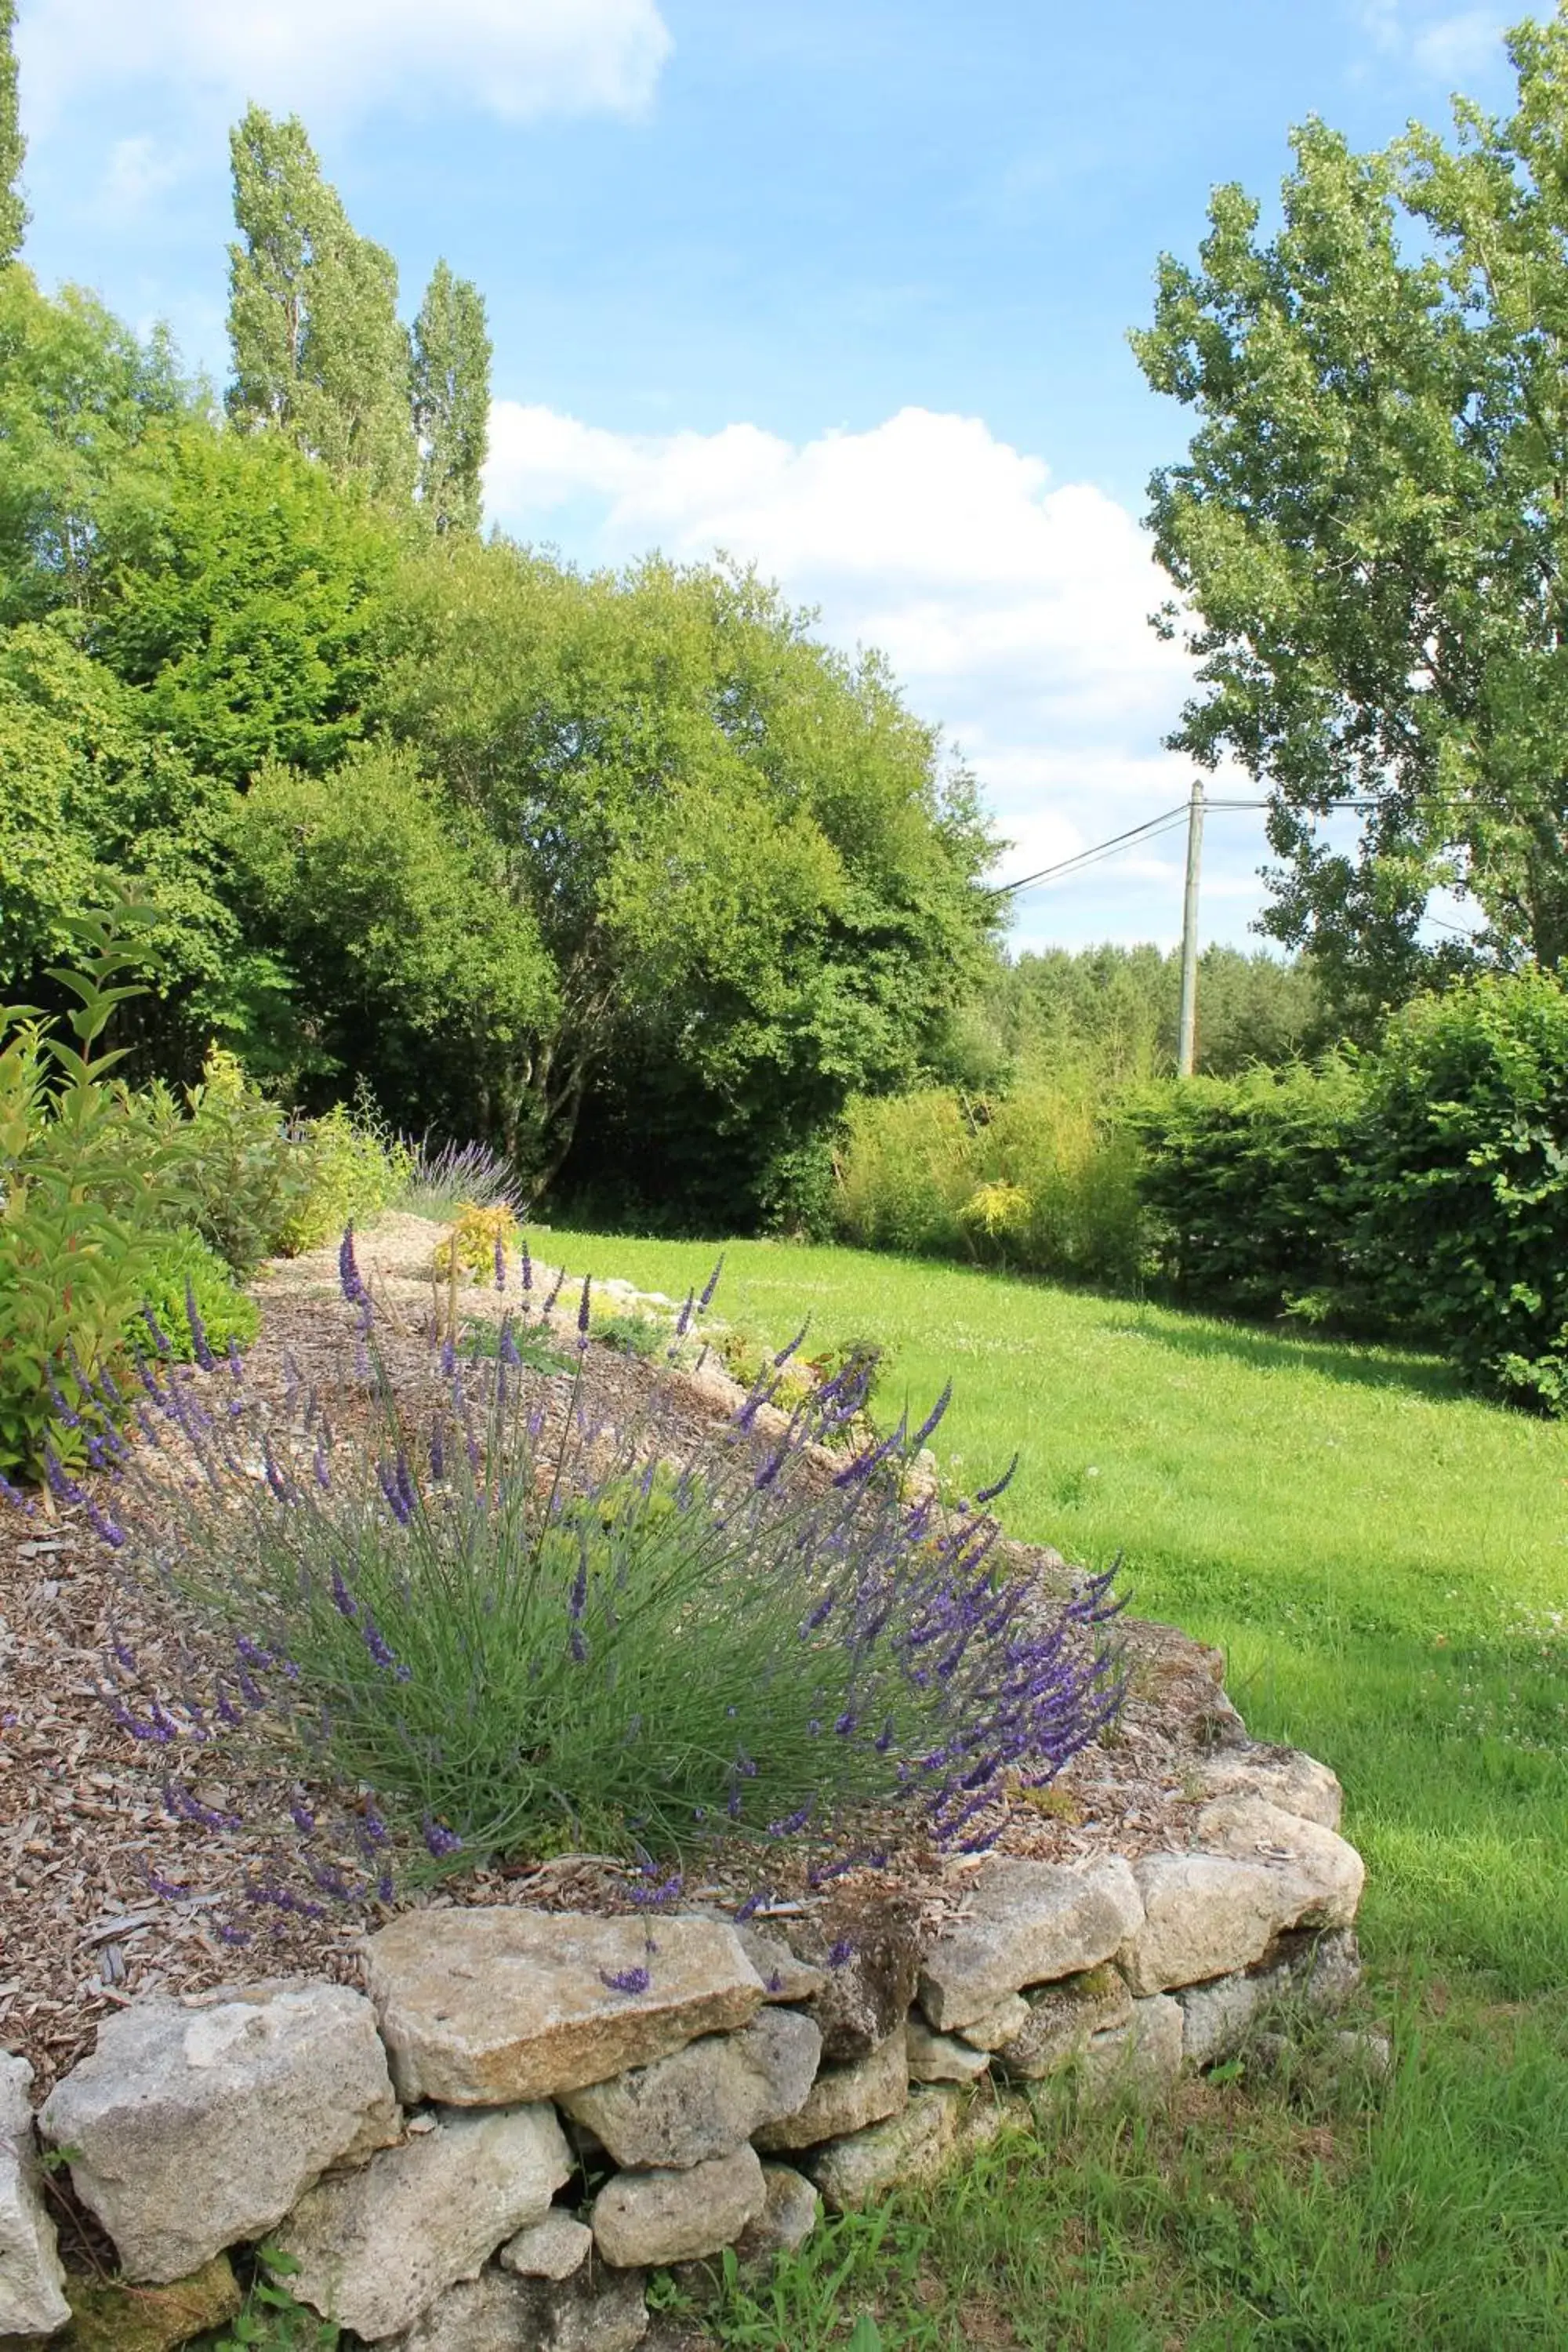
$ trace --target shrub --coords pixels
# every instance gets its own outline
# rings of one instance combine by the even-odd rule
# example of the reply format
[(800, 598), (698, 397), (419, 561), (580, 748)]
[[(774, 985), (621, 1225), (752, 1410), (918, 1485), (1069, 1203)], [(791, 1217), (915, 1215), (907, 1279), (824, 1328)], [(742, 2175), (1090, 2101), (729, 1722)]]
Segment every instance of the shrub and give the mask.
[(1568, 1407), (1568, 991), (1558, 977), (1533, 971), (1515, 976), (1491, 976), (1413, 1003), (1391, 1024), (1372, 1069), (1354, 1141), (1357, 1270), (1395, 1324), (1437, 1330), (1454, 1360), (1475, 1383), (1513, 1402), (1559, 1411)]
[(68, 1021), (76, 1045), (21, 1013), (0, 1014), (0, 1472), (38, 1476), (51, 1443), (67, 1460), (78, 1459), (89, 1442), (79, 1410), (89, 1402), (89, 1384), (121, 1363), (123, 1330), (141, 1300), (180, 1196), (174, 1155), (142, 1104), (110, 1076), (119, 1054), (97, 1049), (116, 1004), (141, 992), (117, 977), (134, 962), (138, 909), (123, 907), (112, 920), (84, 917), (73, 926), (85, 950), (79, 970), (50, 973), (79, 1000)]
[[(827, 1486), (806, 1448), (855, 1423), (865, 1390), (848, 1376), (816, 1391), (776, 1443), (754, 1435), (763, 1383), (724, 1431), (676, 1440), (655, 1402), (645, 1419), (614, 1432), (526, 1380), (507, 1345), (497, 1359), (472, 1360), (448, 1349), (426, 1399), (395, 1395), (372, 1356), (369, 1434), (337, 1438), (299, 1396), (279, 1414), (224, 1381), (225, 1411), (208, 1415), (195, 1375), (161, 1372), (162, 1410), (120, 1478), (110, 1531), (156, 1572), (177, 1513), (174, 1567), (184, 1604), (240, 1661), (217, 1685), (218, 1712), (271, 1699), (314, 1761), (350, 1790), (366, 1785), (437, 1861), (547, 1848), (564, 1835), (634, 1852), (639, 1840), (676, 1853), (725, 1834), (758, 1843), (843, 1838), (859, 1804), (909, 1815), (918, 1835), (968, 1851), (992, 1843), (1005, 1790), (1045, 1783), (1107, 1720), (1120, 1699), (1115, 1660), (1103, 1637), (1110, 1580), (1090, 1580), (1072, 1601), (1048, 1601), (1033, 1577), (995, 1571), (995, 1523), (974, 1514), (943, 1532), (930, 1500), (908, 1508), (898, 1497), (903, 1439), (865, 1444)], [(347, 1244), (344, 1285), (371, 1318)], [(192, 1703), (188, 1688), (163, 1709), (175, 1725)]]
[[(1143, 1096), (1130, 1111), (1130, 1125), (1144, 1155), (1137, 1181), (1149, 1222), (1148, 1240), (1154, 1268), (1184, 1297), (1256, 1314), (1277, 1314), (1304, 1301), (1346, 1309), (1355, 1297), (1350, 1241), (1352, 1141), (1362, 1108), (1363, 1080), (1355, 1064), (1335, 1057), (1314, 1069), (1256, 1070), (1236, 1079), (1196, 1078), (1168, 1084)], [(1375, 1320), (1375, 1300), (1363, 1299), (1363, 1315)]]
[(434, 1253), (435, 1274), (446, 1278), (461, 1270), (479, 1277), (503, 1269), (507, 1256), (519, 1236), (518, 1222), (510, 1205), (502, 1202), (484, 1208), (470, 1202), (461, 1204), (453, 1225)]
[(367, 1222), (399, 1198), (407, 1185), (412, 1152), (373, 1118), (339, 1104), (323, 1116), (305, 1123), (302, 1139), (309, 1177), (307, 1192), (284, 1219), (278, 1236), (278, 1252), (290, 1256), (317, 1247), (348, 1225)]
[(985, 1169), (996, 1181), (1022, 1191), (1029, 1202), (1014, 1244), (1017, 1261), (1037, 1273), (1115, 1285), (1130, 1282), (1138, 1273), (1142, 1250), (1137, 1146), (1121, 1123), (1119, 1097), (1076, 1082), (1023, 1087), (997, 1106), (983, 1136)]
[(216, 1045), (208, 1051), (200, 1084), (187, 1089), (183, 1113), (166, 1089), (153, 1087), (152, 1099), (176, 1151), (197, 1233), (243, 1279), (264, 1259), (283, 1250), (285, 1237), (308, 1219), (317, 1181), (316, 1161), (306, 1128), (293, 1121), (249, 1079), (234, 1055)]
[[(226, 1262), (197, 1234), (187, 1230), (159, 1239), (147, 1266), (140, 1305), (123, 1334), (128, 1344), (145, 1349), (150, 1337), (145, 1317), (150, 1314), (166, 1340), (174, 1360), (188, 1362), (196, 1360), (195, 1328), (202, 1329), (214, 1354), (225, 1354), (232, 1344), (243, 1349), (256, 1339), (260, 1318), (256, 1302), (236, 1284)], [(196, 1311), (194, 1323), (189, 1310), (193, 1303)]]
[(935, 1088), (916, 1094), (856, 1101), (848, 1108), (837, 1190), (837, 1221), (845, 1237), (864, 1247), (895, 1249), (926, 1255), (953, 1255), (963, 1250), (961, 1208), (973, 1192), (979, 1174), (973, 1128), (955, 1094)]

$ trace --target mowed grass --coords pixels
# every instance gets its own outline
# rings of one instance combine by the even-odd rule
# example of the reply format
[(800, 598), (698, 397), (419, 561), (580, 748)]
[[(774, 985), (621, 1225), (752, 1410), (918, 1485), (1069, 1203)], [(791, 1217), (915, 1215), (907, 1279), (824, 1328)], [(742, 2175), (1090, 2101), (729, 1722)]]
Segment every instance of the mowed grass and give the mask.
[[(1004, 1512), (1010, 1530), (1098, 1568), (1121, 1553), (1134, 1607), (1225, 1647), (1230, 1687), (1256, 1735), (1299, 1743), (1333, 1765), (1347, 1787), (1346, 1829), (1369, 1863), (1363, 1923), (1375, 2010), (1396, 2031), (1394, 2081), (1373, 2087), (1324, 2061), (1287, 2091), (1243, 2079), (1184, 2095), (1174, 2116), (1146, 2123), (1041, 2124), (1050, 2145), (1005, 2147), (938, 2194), (822, 2233), (783, 2274), (777, 2310), (736, 2291), (716, 2324), (725, 2341), (805, 2348), (847, 2341), (858, 2311), (877, 2309), (884, 2346), (1284, 2347), (1568, 2346), (1568, 1429), (1466, 1398), (1441, 1363), (1418, 1355), (1286, 1335), (954, 1266), (779, 1243), (731, 1243), (716, 1312), (781, 1341), (810, 1313), (814, 1340), (879, 1339), (890, 1350), (878, 1412), (924, 1408), (951, 1374), (956, 1397), (941, 1435), (944, 1465), (974, 1486), (1022, 1456)], [(708, 1275), (717, 1246), (554, 1230), (541, 1252), (677, 1297)]]

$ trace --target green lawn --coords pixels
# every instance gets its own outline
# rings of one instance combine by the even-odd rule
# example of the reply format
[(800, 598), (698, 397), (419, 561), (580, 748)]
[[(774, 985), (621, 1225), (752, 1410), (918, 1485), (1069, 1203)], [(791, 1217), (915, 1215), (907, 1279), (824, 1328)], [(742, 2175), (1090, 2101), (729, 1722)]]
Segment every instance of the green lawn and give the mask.
[[(794, 2300), (777, 2319), (736, 2303), (727, 2340), (803, 2348), (846, 2340), (858, 2306), (880, 2298), (882, 2343), (1194, 2347), (1568, 2346), (1568, 1432), (1464, 1398), (1442, 1366), (1419, 1355), (1296, 1338), (948, 1265), (773, 1243), (730, 1244), (717, 1310), (782, 1339), (809, 1313), (821, 1339), (877, 1338), (892, 1351), (878, 1407), (925, 1406), (951, 1373), (956, 1400), (942, 1433), (945, 1458), (975, 1485), (1022, 1454), (1005, 1513), (1011, 1529), (1098, 1567), (1121, 1552), (1135, 1605), (1226, 1647), (1232, 1691), (1258, 1735), (1296, 1741), (1335, 1766), (1347, 1788), (1347, 1827), (1370, 1865), (1363, 1935), (1382, 2009), (1399, 2024), (1400, 2070), (1375, 2099), (1323, 2072), (1286, 2097), (1242, 2084), (1200, 2097), (1223, 2113), (1072, 2137), (1073, 2166), (1005, 2150), (1006, 2194), (979, 2195), (984, 2168), (931, 2204), (826, 2234), (787, 2287)], [(541, 1247), (574, 1267), (680, 1295), (710, 1268), (716, 1246), (555, 1231)], [(819, 2319), (811, 2305), (834, 2259), (852, 2266)]]

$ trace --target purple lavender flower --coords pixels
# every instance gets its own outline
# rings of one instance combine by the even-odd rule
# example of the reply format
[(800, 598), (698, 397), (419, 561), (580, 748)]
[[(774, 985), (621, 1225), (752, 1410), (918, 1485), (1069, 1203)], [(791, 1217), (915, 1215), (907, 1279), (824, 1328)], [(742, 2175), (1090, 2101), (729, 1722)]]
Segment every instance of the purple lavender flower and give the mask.
[(95, 1534), (110, 1549), (120, 1549), (126, 1541), (125, 1532), (115, 1521), (104, 1513), (94, 1500), (89, 1499), (87, 1507), (87, 1517)]
[(144, 1305), (140, 1311), (142, 1319), (147, 1328), (158, 1357), (165, 1361), (171, 1360), (173, 1353), (171, 1343), (162, 1329), (151, 1307)]
[(31, 1500), (0, 1471), (0, 1493), (12, 1507), (18, 1509), (26, 1516), (32, 1516), (35, 1507)]
[(1020, 1455), (1016, 1452), (1006, 1470), (1000, 1478), (988, 1487), (977, 1490), (974, 1499), (977, 1506), (985, 1506), (1001, 1495), (1011, 1484), (1019, 1465)]
[(585, 1275), (576, 1318), (578, 1333), (584, 1339), (589, 1331), (590, 1315), (591, 1277)]
[(313, 1475), (318, 1487), (324, 1491), (331, 1491), (331, 1482), (329, 1463), (324, 1440), (318, 1437), (313, 1458)]
[(216, 1930), (220, 1941), (231, 1947), (242, 1947), (249, 1944), (252, 1940), (251, 1933), (231, 1922), (220, 1922)]
[(331, 1591), (334, 1604), (343, 1617), (352, 1621), (357, 1618), (358, 1607), (350, 1591), (340, 1568), (334, 1566), (331, 1578)]
[(674, 1330), (674, 1338), (679, 1340), (684, 1338), (691, 1321), (696, 1301), (695, 1290), (689, 1289), (680, 1311)]
[(60, 1388), (51, 1369), (47, 1369), (45, 1374), (46, 1388), (61, 1423), (67, 1429), (77, 1430), (83, 1426), (80, 1413), (72, 1407)]
[(525, 1234), (520, 1236), (521, 1287), (525, 1295), (531, 1293), (533, 1286), (533, 1272), (531, 1260)]
[(297, 1792), (290, 1801), (289, 1811), (293, 1822), (302, 1835), (308, 1836), (314, 1832), (316, 1825), (315, 1817), (301, 1795)]
[(646, 1966), (635, 1966), (617, 1972), (600, 1971), (600, 1978), (606, 1989), (626, 1997), (636, 1997), (647, 1992), (651, 1983), (651, 1973)]
[(781, 1839), (795, 1835), (806, 1826), (814, 1808), (814, 1801), (808, 1801), (806, 1804), (789, 1815), (766, 1824), (767, 1835), (772, 1838)]
[(377, 1477), (384, 1500), (400, 1526), (407, 1527), (413, 1516), (412, 1506), (401, 1489), (395, 1469), (384, 1461), (377, 1465)]
[(226, 1357), (232, 1377), (237, 1385), (242, 1382), (245, 1370), (244, 1358), (237, 1337), (231, 1333), (227, 1343)]
[(494, 1286), (498, 1293), (504, 1292), (506, 1286), (506, 1258), (504, 1245), (499, 1232), (495, 1237), (493, 1256), (494, 1265)]
[(352, 1220), (345, 1227), (339, 1251), (339, 1277), (343, 1298), (351, 1305), (361, 1305), (367, 1296), (358, 1265), (354, 1248), (353, 1225)]
[(499, 1360), (503, 1365), (515, 1370), (521, 1368), (522, 1360), (512, 1333), (510, 1312), (503, 1319), (498, 1347)]
[(74, 1505), (84, 1504), (87, 1499), (84, 1490), (68, 1474), (51, 1444), (46, 1444), (44, 1451), (46, 1475), (51, 1491), (58, 1499)]
[(543, 1303), (542, 1312), (547, 1318), (554, 1307), (565, 1280), (566, 1270), (563, 1265), (557, 1272), (554, 1283)]
[(735, 1925), (743, 1925), (773, 1900), (773, 1888), (765, 1885), (756, 1889), (737, 1906), (734, 1915)]
[(367, 1610), (363, 1619), (362, 1632), (367, 1651), (377, 1666), (389, 1670), (397, 1668), (399, 1662), (375, 1623), (370, 1613)]
[(187, 1276), (184, 1288), (185, 1313), (195, 1360), (202, 1370), (210, 1372), (216, 1369), (216, 1360), (211, 1349), (198, 1306), (192, 1279)]
[(426, 1814), (423, 1825), (424, 1842), (429, 1853), (437, 1860), (448, 1858), (461, 1851), (463, 1841), (456, 1833)]
[(152, 1892), (163, 1899), (176, 1901), (187, 1899), (191, 1891), (188, 1886), (180, 1885), (162, 1876), (149, 1864), (143, 1864), (143, 1875)]
[(926, 1444), (943, 1419), (951, 1404), (952, 1396), (952, 1383), (949, 1381), (925, 1421), (915, 1433), (910, 1442), (910, 1451), (917, 1453)]
[(854, 1958), (855, 1945), (849, 1938), (840, 1938), (831, 1945), (826, 1955), (826, 1965), (830, 1969), (837, 1970), (847, 1965)]
[(699, 1312), (705, 1312), (710, 1304), (719, 1284), (725, 1260), (722, 1251), (709, 1278), (699, 1297), (697, 1304)]

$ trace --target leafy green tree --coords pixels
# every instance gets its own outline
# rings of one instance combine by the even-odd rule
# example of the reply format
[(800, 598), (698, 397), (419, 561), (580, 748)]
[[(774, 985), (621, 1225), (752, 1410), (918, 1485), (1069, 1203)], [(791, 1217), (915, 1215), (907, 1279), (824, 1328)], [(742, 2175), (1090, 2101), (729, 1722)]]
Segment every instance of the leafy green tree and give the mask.
[(144, 346), (89, 294), (68, 286), (54, 300), (42, 294), (26, 268), (16, 265), (0, 272), (0, 624), (87, 603), (96, 565), (99, 514), (104, 497), (148, 432), (194, 410), (194, 394), (181, 378), (168, 338), (156, 331)]
[(199, 773), (148, 720), (144, 700), (47, 624), (24, 624), (0, 635), (0, 1000), (56, 1001), (46, 968), (69, 954), (80, 916), (132, 894), (141, 906), (139, 939), (158, 984), (127, 1009), (121, 1037), (160, 1066), (192, 1066), (211, 1030), (241, 1024), (246, 986), (256, 978), (226, 895), (224, 828), (229, 793)]
[(453, 530), (478, 530), (481, 517), (481, 473), (488, 447), (491, 351), (482, 296), (473, 284), (454, 275), (444, 258), (437, 261), (412, 333), (414, 423), (420, 445), (420, 503), (439, 533)]
[[(1458, 100), (1453, 142), (1418, 127), (1384, 152), (1360, 156), (1319, 121), (1297, 131), (1279, 235), (1260, 238), (1258, 205), (1233, 184), (1216, 191), (1197, 268), (1162, 260), (1153, 326), (1133, 341), (1149, 382), (1197, 412), (1187, 457), (1153, 477), (1152, 518), (1159, 554), (1188, 606), (1202, 688), (1172, 741), (1210, 767), (1229, 753), (1271, 789), (1269, 839), (1281, 862), (1267, 926), (1284, 941), (1309, 942), (1341, 995), (1376, 1004), (1400, 1000), (1438, 961), (1419, 935), (1432, 889), (1447, 882), (1476, 902), (1492, 957), (1556, 964), (1568, 950), (1568, 15), (1510, 36), (1519, 103), (1505, 120)], [(1349, 797), (1366, 803), (1355, 846), (1323, 822), (1331, 803)], [(1173, 604), (1166, 630), (1190, 625)]]
[(854, 668), (807, 636), (803, 622), (751, 577), (649, 563), (626, 577), (578, 575), (503, 543), (461, 542), (406, 573), (380, 708), (495, 845), (500, 887), (536, 924), (557, 976), (549, 1021), (532, 1031), (515, 1066), (521, 1093), (494, 1138), (529, 1159), (542, 1181), (563, 1169), (588, 1103), (599, 1148), (647, 1183), (678, 1192), (699, 1163), (737, 1214), (762, 1213), (789, 1188), (791, 1159), (812, 1154), (851, 1092), (909, 1082), (931, 1035), (983, 964), (991, 913), (975, 883), (991, 846), (965, 780), (943, 776), (935, 737), (909, 716), (878, 664)]
[(404, 499), (412, 493), (417, 457), (411, 423), (409, 341), (396, 316), (397, 270), (390, 253), (353, 231), (297, 116), (279, 121), (253, 104), (230, 136), (235, 215), (242, 242), (231, 245), (228, 327), (236, 377), (226, 398), (230, 415), (240, 425), (276, 426), (341, 478), (360, 478), (376, 498)]
[(191, 425), (155, 435), (121, 471), (100, 506), (88, 625), (89, 646), (121, 678), (143, 690), (149, 720), (183, 749), (197, 769), (237, 787), (274, 757), (316, 771), (332, 765), (363, 729), (363, 707), (377, 667), (385, 602), (401, 551), (397, 528), (354, 484), (342, 487), (277, 435), (243, 436)]
[(28, 218), (20, 186), (20, 177), (26, 144), (19, 125), (17, 72), (14, 44), (15, 0), (0, 0), (0, 269), (14, 260), (19, 251)]
[(316, 777), (273, 763), (263, 771), (232, 818), (228, 842), (254, 935), (279, 952), (294, 982), (286, 1037), (278, 1032), (267, 1042), (271, 1060), (329, 1075), (353, 1070), (407, 1124), (436, 1124), (450, 1134), (502, 1129), (529, 1038), (549, 1029), (557, 983), (534, 923), (497, 886), (495, 846), (422, 773), (410, 751), (384, 741), (357, 746), (331, 773)]

